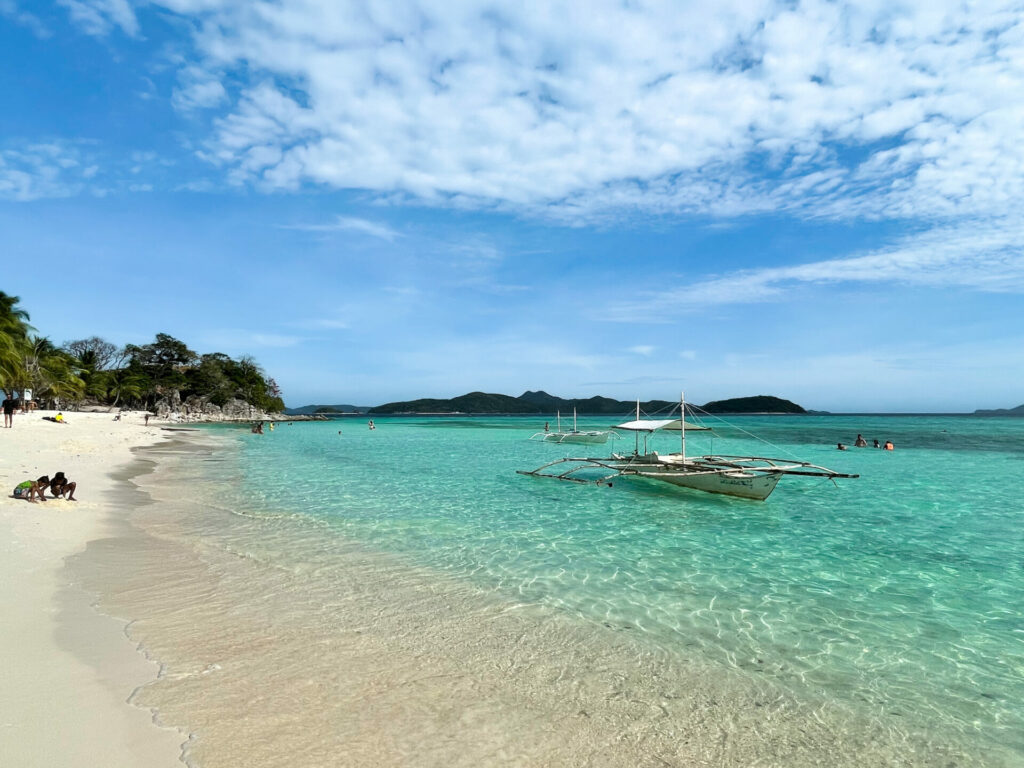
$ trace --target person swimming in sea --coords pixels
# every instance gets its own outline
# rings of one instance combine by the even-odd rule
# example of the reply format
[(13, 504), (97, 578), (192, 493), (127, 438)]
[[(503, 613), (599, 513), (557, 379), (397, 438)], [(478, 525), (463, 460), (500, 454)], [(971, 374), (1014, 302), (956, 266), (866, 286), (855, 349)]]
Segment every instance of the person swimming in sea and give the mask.
[(887, 440), (884, 445), (883, 449), (887, 451), (893, 451), (894, 449), (894, 445), (892, 441), (891, 440)]
[(857, 447), (867, 447), (867, 442), (860, 433), (858, 433), (854, 444), (856, 448)]
[(841, 442), (837, 444), (837, 449), (841, 451), (843, 451), (847, 450), (847, 446)]

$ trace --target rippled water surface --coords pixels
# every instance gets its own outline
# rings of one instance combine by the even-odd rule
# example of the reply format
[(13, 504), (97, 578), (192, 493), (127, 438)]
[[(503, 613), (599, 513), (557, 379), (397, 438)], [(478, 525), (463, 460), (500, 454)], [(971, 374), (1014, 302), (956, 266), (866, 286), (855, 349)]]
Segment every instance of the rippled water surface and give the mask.
[[(560, 446), (528, 441), (544, 420), (513, 418), (380, 418), (371, 432), (362, 419), (282, 425), (264, 435), (239, 434), (239, 465), (212, 464), (213, 472), (229, 474), (226, 494), (255, 516), (289, 513), (294, 523), (275, 526), (254, 548), (302, 551), (302, 536), (337, 537), (385, 552), (513, 600), (551, 607), (584, 622), (602, 623), (639, 633), (668, 653), (693, 656), (773, 679), (796, 694), (832, 698), (880, 720), (897, 719), (983, 745), (999, 745), (1024, 758), (1024, 419), (955, 417), (809, 416), (801, 417), (734, 417), (712, 436), (690, 434), (687, 452), (794, 456), (862, 477), (835, 483), (814, 478), (784, 478), (767, 502), (744, 501), (629, 480), (599, 488), (519, 476), (515, 469), (531, 469), (559, 456), (632, 449), (632, 438), (601, 446)], [(892, 453), (870, 448), (836, 451), (837, 441), (851, 445), (857, 432), (897, 446)], [(678, 439), (665, 435), (654, 448), (675, 451)], [(590, 417), (580, 428), (606, 428), (612, 422)]]

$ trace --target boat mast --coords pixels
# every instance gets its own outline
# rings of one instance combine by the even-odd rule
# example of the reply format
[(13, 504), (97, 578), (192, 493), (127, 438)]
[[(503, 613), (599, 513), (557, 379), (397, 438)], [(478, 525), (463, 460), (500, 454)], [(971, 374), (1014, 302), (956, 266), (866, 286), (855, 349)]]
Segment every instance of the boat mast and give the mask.
[[(639, 456), (639, 431), (635, 431), (635, 446), (634, 455)], [(640, 402), (637, 398), (636, 405), (636, 421), (639, 422), (640, 418)], [(646, 452), (646, 435), (645, 437), (645, 454)]]
[(573, 431), (574, 433), (578, 431), (577, 427), (577, 423), (576, 408), (574, 407)]
[(686, 454), (685, 447), (685, 403), (684, 394), (681, 390), (680, 399), (680, 423), (681, 445), (681, 457), (683, 465), (685, 465)]

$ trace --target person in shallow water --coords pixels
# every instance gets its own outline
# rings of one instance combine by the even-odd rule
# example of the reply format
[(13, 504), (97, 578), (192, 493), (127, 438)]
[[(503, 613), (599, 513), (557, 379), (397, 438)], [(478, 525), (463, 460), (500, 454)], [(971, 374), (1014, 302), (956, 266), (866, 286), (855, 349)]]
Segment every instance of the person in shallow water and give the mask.
[(877, 439), (873, 439), (873, 447), (877, 449), (882, 447)]
[(867, 447), (867, 442), (859, 432), (854, 443), (855, 447)]
[(841, 451), (843, 451), (847, 450), (847, 446), (841, 442), (837, 444), (837, 449)]
[(894, 445), (891, 440), (887, 440), (884, 445), (884, 450), (889, 451), (893, 451), (894, 449)]

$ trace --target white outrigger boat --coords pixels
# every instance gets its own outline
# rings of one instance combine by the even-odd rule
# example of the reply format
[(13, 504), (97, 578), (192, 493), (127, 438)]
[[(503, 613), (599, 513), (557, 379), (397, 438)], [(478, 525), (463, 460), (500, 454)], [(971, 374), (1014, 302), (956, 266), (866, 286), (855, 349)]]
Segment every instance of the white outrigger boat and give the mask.
[[(659, 420), (641, 419), (638, 402), (636, 420), (618, 425), (613, 429), (636, 432), (636, 448), (631, 455), (612, 454), (609, 458), (564, 458), (550, 462), (532, 471), (517, 470), (518, 474), (584, 483), (611, 485), (612, 481), (621, 477), (638, 477), (664, 482), (678, 487), (757, 500), (766, 500), (784, 475), (792, 475), (829, 478), (856, 478), (860, 475), (843, 473), (806, 462), (774, 458), (724, 455), (686, 456), (686, 432), (709, 428), (686, 423), (682, 417), (685, 412), (685, 401), (680, 395), (680, 419)], [(656, 451), (648, 451), (647, 442), (650, 435), (663, 430), (678, 430), (680, 434), (680, 453), (659, 455)], [(642, 453), (640, 447), (640, 434), (644, 436)]]
[(562, 431), (560, 421), (560, 412), (556, 412), (557, 426), (554, 432), (547, 431), (535, 433), (530, 439), (539, 439), (544, 442), (584, 444), (605, 444), (610, 437), (618, 437), (612, 432), (607, 430), (581, 431), (577, 429), (576, 412), (574, 407), (573, 416), (573, 429), (569, 431)]

